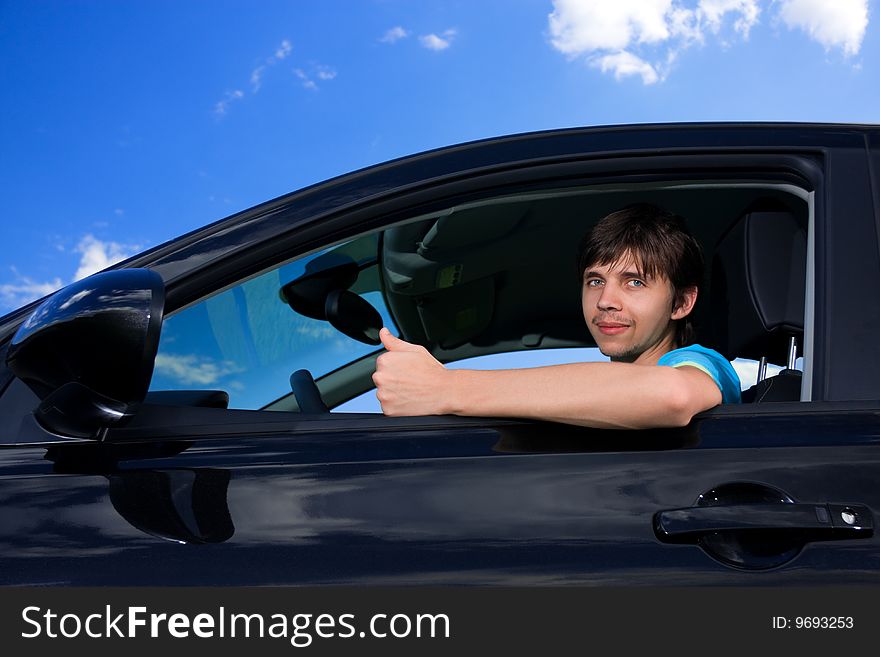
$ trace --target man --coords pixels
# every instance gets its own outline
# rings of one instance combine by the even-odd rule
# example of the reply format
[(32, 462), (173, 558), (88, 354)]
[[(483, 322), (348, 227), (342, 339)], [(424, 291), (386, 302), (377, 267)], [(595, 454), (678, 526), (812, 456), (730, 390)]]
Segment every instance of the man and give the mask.
[(583, 241), (578, 264), (583, 279), (582, 302), (585, 321), (598, 347), (612, 362), (582, 363), (499, 371), (448, 370), (423, 347), (400, 340), (383, 327), (380, 336), (387, 352), (379, 356), (373, 380), (385, 415), (429, 415), (433, 414), (533, 418), (601, 428), (643, 428), (687, 425), (695, 414), (724, 402), (740, 402), (740, 382), (730, 363), (719, 353), (694, 344), (690, 315), (696, 302), (704, 267), (700, 247), (687, 230), (681, 218), (655, 206), (640, 203), (608, 215), (599, 222)]

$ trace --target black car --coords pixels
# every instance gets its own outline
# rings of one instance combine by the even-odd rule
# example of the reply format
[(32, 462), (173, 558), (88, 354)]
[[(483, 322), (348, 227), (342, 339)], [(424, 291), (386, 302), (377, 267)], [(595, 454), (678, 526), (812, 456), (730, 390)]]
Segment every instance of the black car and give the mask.
[[(7, 585), (217, 585), (364, 584), (596, 585), (838, 585), (880, 583), (880, 542), (872, 528), (880, 507), (880, 302), (873, 292), (880, 288), (880, 127), (790, 124), (696, 124), (627, 126), (538, 132), (459, 145), (375, 166), (273, 200), (143, 253), (0, 319), (0, 583)], [(651, 202), (683, 216), (703, 247), (708, 265), (697, 311), (698, 340), (734, 361), (743, 379), (743, 403), (715, 407), (679, 430), (602, 430), (515, 419), (383, 416), (371, 383), (382, 325), (454, 366), (524, 366), (598, 358), (581, 313), (578, 240), (599, 217), (634, 202)]]

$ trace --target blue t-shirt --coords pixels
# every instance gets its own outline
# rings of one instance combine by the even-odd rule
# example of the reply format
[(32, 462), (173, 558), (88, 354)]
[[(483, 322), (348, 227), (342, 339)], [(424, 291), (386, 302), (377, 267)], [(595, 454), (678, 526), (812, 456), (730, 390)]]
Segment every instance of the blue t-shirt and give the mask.
[(658, 361), (657, 365), (675, 367), (692, 366), (706, 373), (715, 381), (722, 393), (722, 403), (741, 403), (741, 385), (739, 377), (729, 361), (720, 353), (697, 344), (693, 344), (685, 347), (673, 350), (663, 355)]

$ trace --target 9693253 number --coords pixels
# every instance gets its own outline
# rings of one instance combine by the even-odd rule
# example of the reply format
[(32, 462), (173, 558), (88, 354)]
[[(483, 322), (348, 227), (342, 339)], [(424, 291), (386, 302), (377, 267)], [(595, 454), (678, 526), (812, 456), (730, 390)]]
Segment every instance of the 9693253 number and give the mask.
[(782, 616), (774, 616), (772, 623), (773, 629), (854, 629), (854, 618), (850, 616), (799, 616), (791, 618)]

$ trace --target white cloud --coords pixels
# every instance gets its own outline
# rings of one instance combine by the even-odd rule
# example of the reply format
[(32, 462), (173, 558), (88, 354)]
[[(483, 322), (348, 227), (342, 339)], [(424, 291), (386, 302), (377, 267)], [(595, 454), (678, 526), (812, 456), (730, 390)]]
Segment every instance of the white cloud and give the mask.
[(441, 51), (446, 49), (450, 46), (453, 39), (457, 33), (456, 29), (448, 29), (440, 36), (433, 33), (426, 35), (420, 36), (419, 40), (422, 46), (428, 49), (436, 51)]
[(280, 61), (284, 60), (288, 56), (292, 50), (292, 45), (290, 41), (285, 39), (281, 42), (280, 46), (276, 50), (274, 56), (275, 60)]
[(306, 74), (304, 70), (298, 68), (293, 70), (294, 74), (301, 80), (304, 87), (311, 90), (316, 90), (317, 86), (315, 82)]
[[(254, 94), (258, 93), (261, 88), (264, 77), (268, 68), (287, 58), (292, 50), (292, 45), (290, 41), (285, 38), (276, 49), (273, 54), (265, 59), (265, 63), (258, 66), (252, 70), (249, 80), (251, 88), (251, 92)], [(214, 115), (219, 119), (225, 116), (231, 103), (243, 98), (245, 94), (242, 90), (238, 89), (231, 92), (227, 92), (223, 99), (214, 104)]]
[(331, 80), (335, 78), (337, 74), (336, 71), (329, 67), (325, 66), (319, 66), (317, 70), (317, 77), (322, 80)]
[[(13, 282), (0, 284), (0, 308), (14, 309), (47, 295), (70, 283), (102, 270), (129, 257), (141, 249), (140, 245), (119, 243), (111, 241), (103, 241), (96, 238), (91, 234), (84, 235), (73, 250), (80, 254), (80, 259), (75, 273), (71, 280), (65, 281), (59, 277), (43, 281), (36, 280), (31, 277), (20, 274), (16, 268), (11, 268), (13, 275)], [(65, 248), (58, 249), (63, 252)]]
[(736, 15), (733, 25), (734, 30), (747, 38), (752, 27), (757, 23), (760, 12), (757, 0), (701, 0), (698, 7), (698, 12), (711, 31), (716, 34), (720, 31), (725, 16), (729, 13)]
[(419, 38), (423, 46), (428, 49), (438, 51), (448, 48), (450, 44), (449, 42), (434, 34), (427, 35), (421, 36)]
[(847, 57), (859, 53), (868, 22), (868, 0), (780, 0), (779, 18), (791, 29), (801, 29), (827, 49), (840, 48)]
[(641, 76), (643, 83), (647, 85), (656, 83), (660, 78), (653, 66), (632, 53), (625, 51), (602, 56), (593, 60), (591, 64), (599, 68), (603, 73), (612, 71), (616, 79), (636, 75)]
[(236, 90), (231, 92), (227, 92), (225, 98), (215, 104), (214, 112), (216, 116), (221, 117), (225, 115), (228, 109), (229, 104), (244, 97), (244, 93), (240, 90)]
[(12, 268), (15, 278), (15, 282), (0, 284), (0, 307), (11, 310), (48, 295), (64, 286), (63, 281), (57, 277), (48, 281), (37, 281), (29, 277), (20, 275), (16, 269)]
[(733, 40), (746, 40), (759, 21), (763, 7), (775, 11), (775, 17), (792, 29), (801, 30), (828, 49), (840, 48), (847, 57), (856, 54), (860, 49), (868, 21), (868, 0), (553, 0), (553, 11), (548, 15), (549, 40), (553, 47), (571, 59), (582, 58), (590, 65), (616, 77), (640, 76), (645, 85), (664, 80), (681, 52), (696, 44), (704, 44), (711, 38), (727, 48)]
[(257, 93), (261, 87), (263, 74), (266, 68), (265, 66), (260, 66), (253, 70), (250, 77), (250, 81), (253, 93)]
[(252, 72), (250, 78), (252, 93), (256, 94), (260, 89), (262, 85), (262, 80), (267, 68), (273, 66), (278, 62), (282, 61), (288, 57), (292, 50), (292, 46), (291, 41), (284, 39), (271, 57), (266, 58), (265, 63), (255, 68)]
[(571, 59), (584, 57), (589, 64), (607, 73), (613, 73), (617, 79), (638, 75), (644, 84), (652, 84), (664, 79), (681, 51), (695, 44), (705, 43), (707, 34), (726, 42), (722, 32), (729, 23), (739, 38), (746, 39), (760, 16), (759, 0), (617, 0), (610, 2), (599, 0), (553, 0), (554, 10), (548, 17), (549, 36), (552, 46)]
[(616, 0), (612, 2), (600, 0), (554, 0), (554, 10), (549, 16), (551, 43), (562, 53), (575, 56), (598, 50), (622, 50), (632, 43), (654, 43), (665, 40), (670, 36), (665, 15), (672, 5), (672, 0)]
[(337, 72), (330, 66), (319, 64), (311, 64), (311, 74), (307, 73), (304, 69), (300, 68), (293, 69), (294, 75), (301, 80), (304, 87), (311, 90), (317, 90), (318, 86), (312, 77), (316, 77), (322, 81), (328, 81), (336, 78)]
[(179, 355), (160, 353), (156, 355), (154, 367), (157, 373), (167, 376), (184, 385), (212, 385), (227, 375), (239, 373), (243, 370), (231, 362), (226, 361), (219, 363), (207, 357), (199, 356), (191, 354), (187, 355)]
[(409, 36), (409, 32), (400, 26), (395, 26), (387, 31), (380, 39), (380, 42), (392, 44), (400, 40)]
[(137, 245), (126, 245), (115, 242), (98, 240), (92, 234), (87, 234), (80, 241), (75, 250), (82, 255), (73, 279), (75, 281), (102, 270), (133, 255), (141, 248)]

